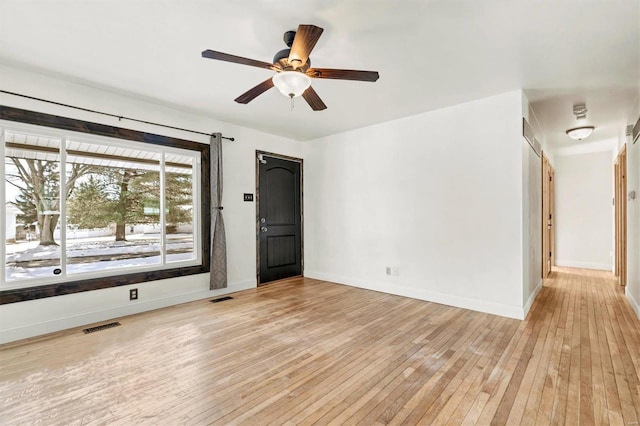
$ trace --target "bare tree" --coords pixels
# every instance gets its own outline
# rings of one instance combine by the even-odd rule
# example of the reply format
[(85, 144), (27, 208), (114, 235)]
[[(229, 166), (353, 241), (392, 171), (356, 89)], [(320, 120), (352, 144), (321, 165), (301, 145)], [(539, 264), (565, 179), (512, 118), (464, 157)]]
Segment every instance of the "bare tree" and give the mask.
[[(57, 245), (54, 239), (54, 232), (60, 218), (60, 178), (59, 163), (55, 161), (40, 160), (11, 157), (9, 164), (13, 166), (7, 171), (6, 181), (20, 190), (22, 195), (28, 195), (31, 208), (36, 208), (37, 220), (40, 231), (40, 245)], [(70, 197), (77, 179), (91, 171), (91, 166), (82, 164), (67, 164), (67, 178), (65, 182), (65, 198)]]

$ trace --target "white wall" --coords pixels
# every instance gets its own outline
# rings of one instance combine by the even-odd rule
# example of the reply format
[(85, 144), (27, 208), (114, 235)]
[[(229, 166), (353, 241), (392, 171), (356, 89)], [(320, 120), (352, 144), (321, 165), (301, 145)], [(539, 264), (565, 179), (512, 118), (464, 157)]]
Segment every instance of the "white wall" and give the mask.
[[(524, 318), (523, 302), (522, 137), (522, 92), (515, 91), (500, 95), (340, 134), (308, 142), (305, 148), (305, 275), (321, 279), (517, 318)], [(387, 276), (385, 266), (399, 267), (399, 276)]]
[[(631, 140), (622, 135), (620, 140), (627, 143), (627, 192), (635, 191), (636, 199), (627, 201), (627, 281), (626, 294), (639, 319), (640, 317), (640, 140), (633, 144)], [(640, 116), (640, 93), (633, 107), (627, 123), (634, 125)]]
[(529, 309), (542, 286), (542, 231), (541, 227), (542, 183), (541, 177), (542, 171), (542, 163), (540, 158), (523, 137), (522, 140), (523, 184), (523, 202), (522, 206), (523, 222), (523, 297), (522, 302), (526, 313)]
[[(305, 158), (305, 275), (517, 318), (527, 315), (523, 303), (530, 288), (523, 291), (523, 248), (527, 243), (528, 227), (523, 224), (526, 213), (523, 196), (528, 185), (523, 177), (524, 159), (521, 131), (522, 93), (517, 91), (301, 144), (294, 141), (103, 90), (1, 65), (3, 89), (92, 109), (209, 132), (218, 131), (236, 138), (235, 142), (224, 141), (225, 188), (224, 199), (230, 286), (226, 291), (208, 291), (208, 274), (138, 284), (140, 298), (136, 303), (128, 301), (129, 286), (67, 295), (0, 306), (0, 343), (23, 338), (255, 286), (255, 204), (242, 202), (242, 192), (255, 192), (255, 149)], [(99, 116), (93, 114), (0, 94), (0, 104), (208, 143), (207, 137)], [(385, 276), (385, 266), (398, 267), (398, 276)]]
[[(227, 292), (256, 286), (255, 203), (243, 202), (242, 193), (255, 191), (255, 149), (302, 157), (302, 147), (299, 142), (241, 127), (102, 90), (0, 65), (1, 89), (115, 114), (207, 132), (221, 131), (226, 135), (236, 137), (236, 142), (223, 141), (224, 179), (225, 187), (223, 201), (227, 233), (229, 286)], [(128, 300), (128, 286), (74, 294), (5, 305), (0, 305), (0, 343), (14, 340), (170, 305), (220, 294), (225, 291), (208, 291), (208, 273), (180, 278), (136, 284), (139, 289), (139, 300), (133, 303)], [(208, 137), (132, 122), (119, 122), (115, 119), (8, 95), (0, 93), (0, 104), (176, 137), (207, 143)]]
[(612, 270), (613, 232), (612, 219), (613, 177), (612, 152), (606, 151), (569, 155), (555, 154), (555, 188), (556, 265), (593, 269)]

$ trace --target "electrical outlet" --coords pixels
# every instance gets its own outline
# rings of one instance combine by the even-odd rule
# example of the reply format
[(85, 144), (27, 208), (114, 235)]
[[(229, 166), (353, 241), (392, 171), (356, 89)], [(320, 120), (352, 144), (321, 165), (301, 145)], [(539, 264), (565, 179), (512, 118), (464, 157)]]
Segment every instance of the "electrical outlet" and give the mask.
[(400, 267), (396, 266), (392, 268), (392, 275), (396, 277), (400, 276), (399, 275), (399, 268)]
[(130, 289), (130, 300), (137, 300), (138, 298), (138, 289), (136, 288), (132, 289)]
[(386, 269), (386, 275), (390, 276), (391, 274), (391, 267), (387, 266)]

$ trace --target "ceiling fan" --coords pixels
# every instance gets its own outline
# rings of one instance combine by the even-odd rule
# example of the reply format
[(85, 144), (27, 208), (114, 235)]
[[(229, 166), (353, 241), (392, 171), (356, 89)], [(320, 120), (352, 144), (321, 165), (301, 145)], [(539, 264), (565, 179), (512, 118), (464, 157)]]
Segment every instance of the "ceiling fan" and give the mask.
[(323, 110), (327, 108), (323, 101), (311, 86), (311, 78), (318, 78), (375, 82), (380, 77), (377, 71), (348, 70), (325, 68), (311, 68), (311, 62), (309, 56), (324, 29), (313, 25), (299, 25), (297, 31), (289, 31), (284, 33), (284, 41), (288, 48), (280, 51), (274, 56), (273, 63), (269, 63), (211, 50), (202, 51), (202, 57), (267, 69), (277, 72), (274, 76), (264, 81), (236, 98), (235, 102), (247, 104), (258, 96), (270, 89), (275, 85), (283, 95), (290, 97), (293, 103), (293, 98), (301, 95), (314, 111)]

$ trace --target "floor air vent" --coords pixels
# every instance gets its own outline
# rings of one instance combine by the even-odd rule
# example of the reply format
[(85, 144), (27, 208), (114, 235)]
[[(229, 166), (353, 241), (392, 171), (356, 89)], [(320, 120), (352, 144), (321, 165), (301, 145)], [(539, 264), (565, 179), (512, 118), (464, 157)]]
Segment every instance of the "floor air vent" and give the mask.
[(114, 322), (110, 323), (97, 326), (84, 329), (83, 330), (84, 333), (87, 334), (99, 331), (110, 328), (116, 327), (122, 325), (118, 322)]
[(233, 297), (228, 296), (224, 296), (226, 297), (223, 297), (211, 300), (211, 303), (216, 303), (224, 301), (233, 299)]

